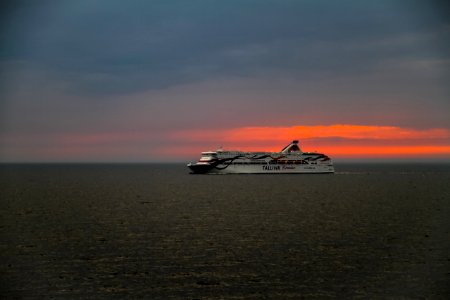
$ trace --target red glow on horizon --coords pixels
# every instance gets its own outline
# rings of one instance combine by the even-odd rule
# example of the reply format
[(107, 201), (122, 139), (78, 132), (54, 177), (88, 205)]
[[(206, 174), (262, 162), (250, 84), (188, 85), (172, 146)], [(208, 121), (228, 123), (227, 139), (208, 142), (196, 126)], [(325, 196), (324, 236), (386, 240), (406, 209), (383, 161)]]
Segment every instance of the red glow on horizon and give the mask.
[[(360, 146), (356, 145), (342, 146), (337, 146), (330, 144), (328, 145), (324, 145), (317, 149), (318, 152), (326, 154), (334, 158), (357, 159), (386, 158), (391, 158), (395, 159), (404, 158), (421, 158), (425, 159), (436, 158), (450, 159), (450, 145), (446, 146), (425, 145), (413, 146)], [(203, 151), (213, 151), (218, 149), (207, 148), (199, 146), (189, 146), (191, 147), (186, 147), (170, 149), (160, 149), (157, 154), (172, 156), (184, 156), (188, 153), (191, 154), (192, 158), (196, 158)], [(277, 152), (281, 150), (281, 148), (258, 146), (260, 147), (234, 147), (226, 150), (257, 151), (266, 152)], [(302, 151), (309, 152), (315, 152), (315, 149), (302, 148)]]
[[(220, 130), (187, 130), (176, 133), (174, 137), (200, 145), (203, 141), (204, 147), (192, 146), (183, 149), (190, 154), (195, 148), (197, 152), (216, 149), (206, 149), (211, 142), (220, 143), (226, 150), (257, 151), (280, 151), (282, 147), (294, 139), (299, 139), (303, 151), (317, 151), (331, 156), (335, 158), (417, 158), (450, 158), (450, 131), (444, 128), (424, 129), (414, 129), (391, 126), (373, 126), (338, 124), (339, 125), (319, 126), (266, 127), (248, 127)], [(335, 140), (339, 138), (339, 144)]]
[(440, 128), (422, 130), (388, 126), (369, 126), (359, 125), (337, 124), (339, 125), (319, 126), (303, 126), (281, 127), (246, 127), (223, 130), (188, 130), (179, 132), (179, 136), (186, 135), (195, 140), (209, 138), (215, 138), (220, 137), (224, 141), (236, 142), (241, 141), (288, 141), (295, 137), (300, 137), (304, 139), (328, 138), (335, 137), (350, 139), (431, 139), (435, 138), (442, 139), (446, 139), (450, 138), (450, 131), (446, 129)]
[(0, 145), (11, 144), (9, 153), (3, 149), (3, 155), (7, 154), (19, 161), (146, 161), (175, 161), (196, 160), (202, 151), (216, 150), (220, 147), (226, 150), (277, 152), (293, 140), (298, 138), (302, 150), (306, 152), (318, 152), (326, 154), (335, 159), (390, 159), (439, 160), (450, 161), (450, 130), (444, 128), (422, 129), (415, 129), (387, 126), (335, 125), (323, 126), (259, 127), (247, 127), (227, 129), (189, 129), (178, 131), (169, 130), (100, 132), (74, 133), (49, 135), (11, 135), (0, 138)]
[(421, 145), (415, 146), (336, 146), (330, 145), (321, 148), (321, 152), (324, 152), (329, 155), (340, 158), (406, 158), (421, 157), (425, 159), (432, 157), (444, 157), (447, 155), (450, 159), (450, 146)]

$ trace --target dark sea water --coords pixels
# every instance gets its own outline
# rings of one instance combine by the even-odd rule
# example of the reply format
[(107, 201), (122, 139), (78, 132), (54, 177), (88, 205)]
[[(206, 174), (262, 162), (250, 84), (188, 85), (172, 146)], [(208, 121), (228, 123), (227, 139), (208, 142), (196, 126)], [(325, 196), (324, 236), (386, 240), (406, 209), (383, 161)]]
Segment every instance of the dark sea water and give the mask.
[(31, 298), (42, 299), (121, 299), (125, 298), (166, 299), (295, 299), (304, 298), (449, 299), (450, 280), (450, 165), (416, 164), (336, 164), (336, 175), (190, 175), (184, 165), (165, 165), (159, 164), (119, 165), (0, 165), (0, 259), (0, 298), (15, 299)]

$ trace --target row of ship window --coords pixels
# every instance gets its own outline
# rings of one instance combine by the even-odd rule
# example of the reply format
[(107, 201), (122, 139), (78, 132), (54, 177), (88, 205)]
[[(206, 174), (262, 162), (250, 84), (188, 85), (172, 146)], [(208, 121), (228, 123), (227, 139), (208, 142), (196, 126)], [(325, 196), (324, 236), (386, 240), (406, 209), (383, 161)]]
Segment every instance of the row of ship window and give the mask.
[(236, 161), (232, 162), (232, 164), (257, 165), (265, 165), (269, 164), (274, 165), (295, 164), (310, 164), (306, 161), (302, 160), (295, 160), (297, 161), (292, 160), (288, 161), (289, 160), (276, 161), (275, 160), (267, 162), (263, 161), (256, 161), (246, 162)]

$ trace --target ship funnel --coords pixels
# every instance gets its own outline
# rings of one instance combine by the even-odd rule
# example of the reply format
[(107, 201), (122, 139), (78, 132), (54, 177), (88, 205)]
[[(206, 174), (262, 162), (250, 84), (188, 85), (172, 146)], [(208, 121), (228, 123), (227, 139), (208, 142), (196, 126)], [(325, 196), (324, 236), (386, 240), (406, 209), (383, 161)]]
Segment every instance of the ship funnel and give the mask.
[(301, 151), (298, 145), (299, 141), (297, 140), (293, 140), (292, 142), (281, 150), (282, 153), (298, 152), (302, 152)]

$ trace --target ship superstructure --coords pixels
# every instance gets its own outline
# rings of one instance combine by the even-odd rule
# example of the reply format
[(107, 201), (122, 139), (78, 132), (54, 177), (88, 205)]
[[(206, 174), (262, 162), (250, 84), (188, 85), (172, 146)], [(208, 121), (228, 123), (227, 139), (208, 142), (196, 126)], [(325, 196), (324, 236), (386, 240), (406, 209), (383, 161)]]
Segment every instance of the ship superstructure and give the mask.
[(239, 173), (330, 173), (334, 173), (334, 167), (330, 157), (324, 154), (315, 152), (302, 152), (298, 144), (298, 140), (294, 140), (279, 152), (251, 152), (218, 150), (202, 152), (201, 157), (196, 163), (190, 163), (187, 165), (192, 172), (196, 174), (216, 174)]

